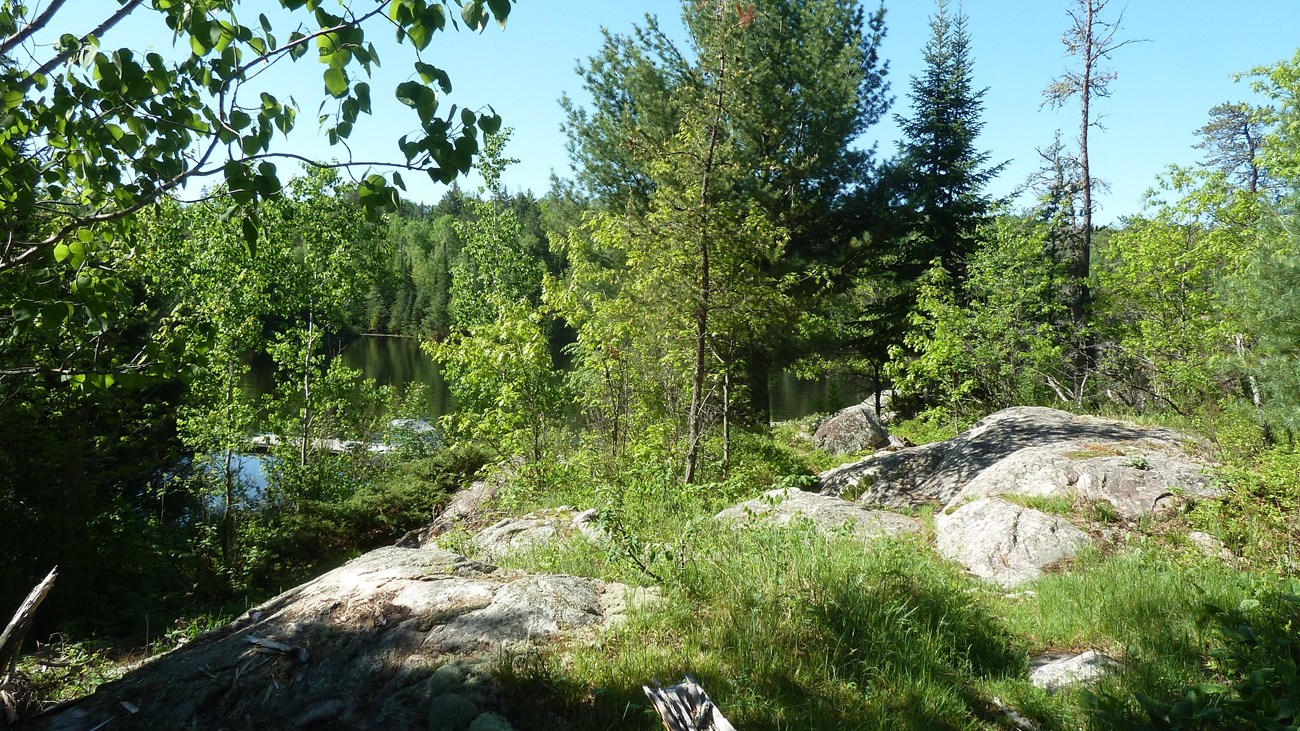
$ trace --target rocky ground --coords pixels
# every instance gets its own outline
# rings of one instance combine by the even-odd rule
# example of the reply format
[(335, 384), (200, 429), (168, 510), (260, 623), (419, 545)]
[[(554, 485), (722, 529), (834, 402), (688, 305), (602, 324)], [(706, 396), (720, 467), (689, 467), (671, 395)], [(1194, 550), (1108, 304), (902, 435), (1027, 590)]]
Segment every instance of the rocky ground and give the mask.
[[(503, 729), (510, 715), (490, 677), (502, 653), (586, 640), (639, 604), (654, 602), (653, 592), (590, 579), (504, 570), (439, 548), (439, 537), (452, 527), (482, 526), (471, 539), (476, 554), (490, 561), (520, 549), (577, 535), (596, 542), (608, 541), (591, 510), (562, 508), (493, 521), (486, 511), (499, 486), (482, 481), (459, 495), (435, 522), (392, 547), (374, 551), (258, 607), (229, 625), (159, 658), (82, 700), (44, 714), (34, 726), (45, 729), (208, 728), (365, 728)], [(1208, 463), (1197, 457), (1197, 443), (1174, 432), (1037, 408), (1013, 408), (992, 415), (952, 440), (918, 447), (901, 447), (866, 407), (854, 407), (829, 420), (818, 430), (818, 442), (831, 449), (886, 449), (820, 474), (816, 491), (774, 490), (720, 512), (715, 519), (735, 530), (754, 523), (782, 525), (798, 521), (864, 541), (931, 530), (935, 551), (1004, 592), (1064, 566), (1085, 547), (1110, 540), (1135, 521), (1154, 520), (1190, 501), (1216, 494)], [(1116, 665), (1114, 660), (1095, 653), (1035, 659), (1031, 680), (1050, 690), (1089, 679)], [(1223, 553), (1222, 545), (1206, 544), (1204, 551)]]

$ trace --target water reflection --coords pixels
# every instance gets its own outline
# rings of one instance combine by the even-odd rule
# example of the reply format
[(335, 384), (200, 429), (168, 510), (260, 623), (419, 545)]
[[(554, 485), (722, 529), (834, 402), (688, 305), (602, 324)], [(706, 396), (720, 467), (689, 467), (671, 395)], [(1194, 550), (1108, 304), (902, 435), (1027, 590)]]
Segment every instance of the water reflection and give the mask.
[[(362, 336), (348, 343), (340, 353), (345, 364), (384, 385), (393, 386), (401, 396), (414, 387), (427, 387), (423, 412), (426, 418), (433, 421), (454, 409), (454, 403), (440, 368), (421, 348), (418, 340), (398, 337)], [(793, 419), (815, 413), (830, 412), (864, 400), (871, 392), (866, 381), (841, 377), (812, 380), (802, 380), (789, 373), (779, 373), (772, 378), (769, 387), (769, 402), (772, 419), (777, 421)], [(267, 393), (273, 386), (273, 370), (270, 363), (255, 362), (246, 386), (252, 395)]]
[(368, 378), (373, 378), (378, 384), (394, 386), (399, 396), (405, 396), (410, 387), (427, 386), (425, 417), (433, 421), (454, 409), (454, 404), (439, 366), (422, 349), (418, 340), (407, 338), (375, 336), (362, 336), (351, 343), (344, 349), (341, 356), (348, 367), (361, 371)]
[(832, 412), (853, 404), (860, 403), (872, 394), (867, 382), (843, 377), (803, 380), (786, 371), (771, 377), (769, 384), (769, 403), (772, 421), (782, 421), (795, 419), (812, 414)]

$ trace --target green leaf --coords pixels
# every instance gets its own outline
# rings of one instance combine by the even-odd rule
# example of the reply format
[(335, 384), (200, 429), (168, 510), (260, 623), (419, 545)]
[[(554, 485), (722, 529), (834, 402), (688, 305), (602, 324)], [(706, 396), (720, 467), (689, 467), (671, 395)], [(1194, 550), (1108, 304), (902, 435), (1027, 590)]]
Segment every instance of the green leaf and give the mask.
[(463, 5), (461, 9), (461, 15), (463, 20), (470, 29), (475, 30), (481, 30), (484, 25), (483, 18), (483, 8), (481, 0), (472, 0)]
[(69, 246), (64, 243), (60, 243), (55, 246), (53, 253), (57, 262), (63, 262), (68, 258), (71, 252)]
[(433, 83), (437, 77), (438, 69), (432, 65), (422, 61), (415, 62), (415, 68), (424, 84), (428, 85)]
[(502, 118), (498, 115), (494, 113), (488, 116), (480, 116), (478, 119), (478, 125), (485, 133), (490, 135), (499, 133), (502, 123)]
[(504, 28), (506, 25), (506, 21), (511, 10), (511, 4), (509, 0), (486, 0), (492, 14), (496, 19), (500, 27)]
[(1, 104), (4, 111), (7, 111), (16, 107), (23, 101), (24, 95), (21, 91), (12, 89), (4, 92)]
[(251, 259), (256, 257), (258, 240), (258, 229), (256, 223), (251, 215), (246, 215), (241, 221), (241, 227), (246, 251)]
[(333, 97), (339, 98), (347, 94), (348, 88), (348, 78), (345, 71), (340, 68), (331, 67), (324, 72), (324, 80), (326, 89)]

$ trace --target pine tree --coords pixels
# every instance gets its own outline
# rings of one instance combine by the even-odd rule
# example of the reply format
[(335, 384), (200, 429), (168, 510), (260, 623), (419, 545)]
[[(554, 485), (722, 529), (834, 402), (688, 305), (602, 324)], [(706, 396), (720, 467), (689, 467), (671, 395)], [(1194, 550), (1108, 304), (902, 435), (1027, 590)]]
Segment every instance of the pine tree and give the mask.
[[(690, 116), (714, 103), (718, 68), (741, 70), (728, 80), (731, 95), (747, 100), (743, 108), (732, 104), (718, 138), (743, 173), (712, 193), (741, 205), (758, 204), (765, 219), (789, 232), (789, 243), (761, 272), (771, 285), (792, 273), (798, 273), (799, 294), (811, 319), (821, 304), (820, 290), (832, 274), (839, 285), (846, 285), (857, 251), (853, 240), (862, 234), (864, 217), (855, 194), (871, 172), (870, 155), (852, 144), (882, 116), (888, 103), (885, 64), (877, 54), (884, 31), (884, 8), (867, 14), (856, 0), (768, 0), (762, 3), (682, 1), (682, 16), (691, 43), (678, 45), (651, 17), (629, 35), (607, 34), (601, 51), (578, 69), (593, 101), (585, 108), (565, 99), (570, 156), (577, 172), (576, 191), (593, 199), (597, 207), (645, 215), (662, 180), (651, 171), (667, 151), (682, 147), (678, 136)], [(766, 425), (768, 369), (785, 365), (809, 350), (795, 335), (800, 329), (784, 323), (770, 327), (747, 346), (744, 354), (750, 419)], [(724, 49), (709, 45), (719, 6), (729, 22), (745, 27)]]
[(1208, 154), (1204, 165), (1224, 171), (1231, 181), (1251, 193), (1255, 193), (1268, 186), (1267, 172), (1261, 167), (1260, 158), (1263, 142), (1268, 131), (1260, 111), (1243, 102), (1219, 104), (1210, 109), (1208, 122), (1196, 132), (1202, 140), (1195, 146)]
[(981, 190), (1003, 165), (988, 166), (989, 153), (979, 151), (974, 143), (983, 125), (980, 119), (986, 89), (974, 89), (970, 39), (965, 16), (960, 9), (952, 13), (947, 0), (938, 0), (936, 13), (930, 19), (931, 36), (924, 50), (925, 71), (911, 80), (912, 116), (897, 119), (906, 136), (898, 164), (903, 177), (905, 216), (914, 220), (904, 276), (911, 280), (938, 258), (959, 291), (965, 278), (968, 258), (975, 244), (974, 233), (987, 215), (991, 201)]

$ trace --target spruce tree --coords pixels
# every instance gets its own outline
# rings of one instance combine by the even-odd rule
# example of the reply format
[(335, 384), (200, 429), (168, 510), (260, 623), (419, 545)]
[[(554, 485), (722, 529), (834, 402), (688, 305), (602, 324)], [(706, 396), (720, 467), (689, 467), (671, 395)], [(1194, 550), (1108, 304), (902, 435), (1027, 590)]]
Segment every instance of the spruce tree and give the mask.
[(976, 89), (973, 84), (973, 62), (965, 16), (959, 9), (954, 13), (946, 0), (938, 0), (936, 13), (930, 19), (931, 36), (924, 50), (925, 70), (911, 79), (912, 115), (897, 118), (906, 138), (901, 147), (899, 159), (904, 217), (911, 220), (908, 250), (903, 262), (905, 281), (916, 277), (937, 258), (959, 291), (966, 275), (967, 260), (975, 244), (975, 231), (988, 213), (990, 201), (982, 189), (1003, 165), (988, 166), (989, 153), (977, 150), (975, 142), (983, 124), (980, 118), (986, 89)]

